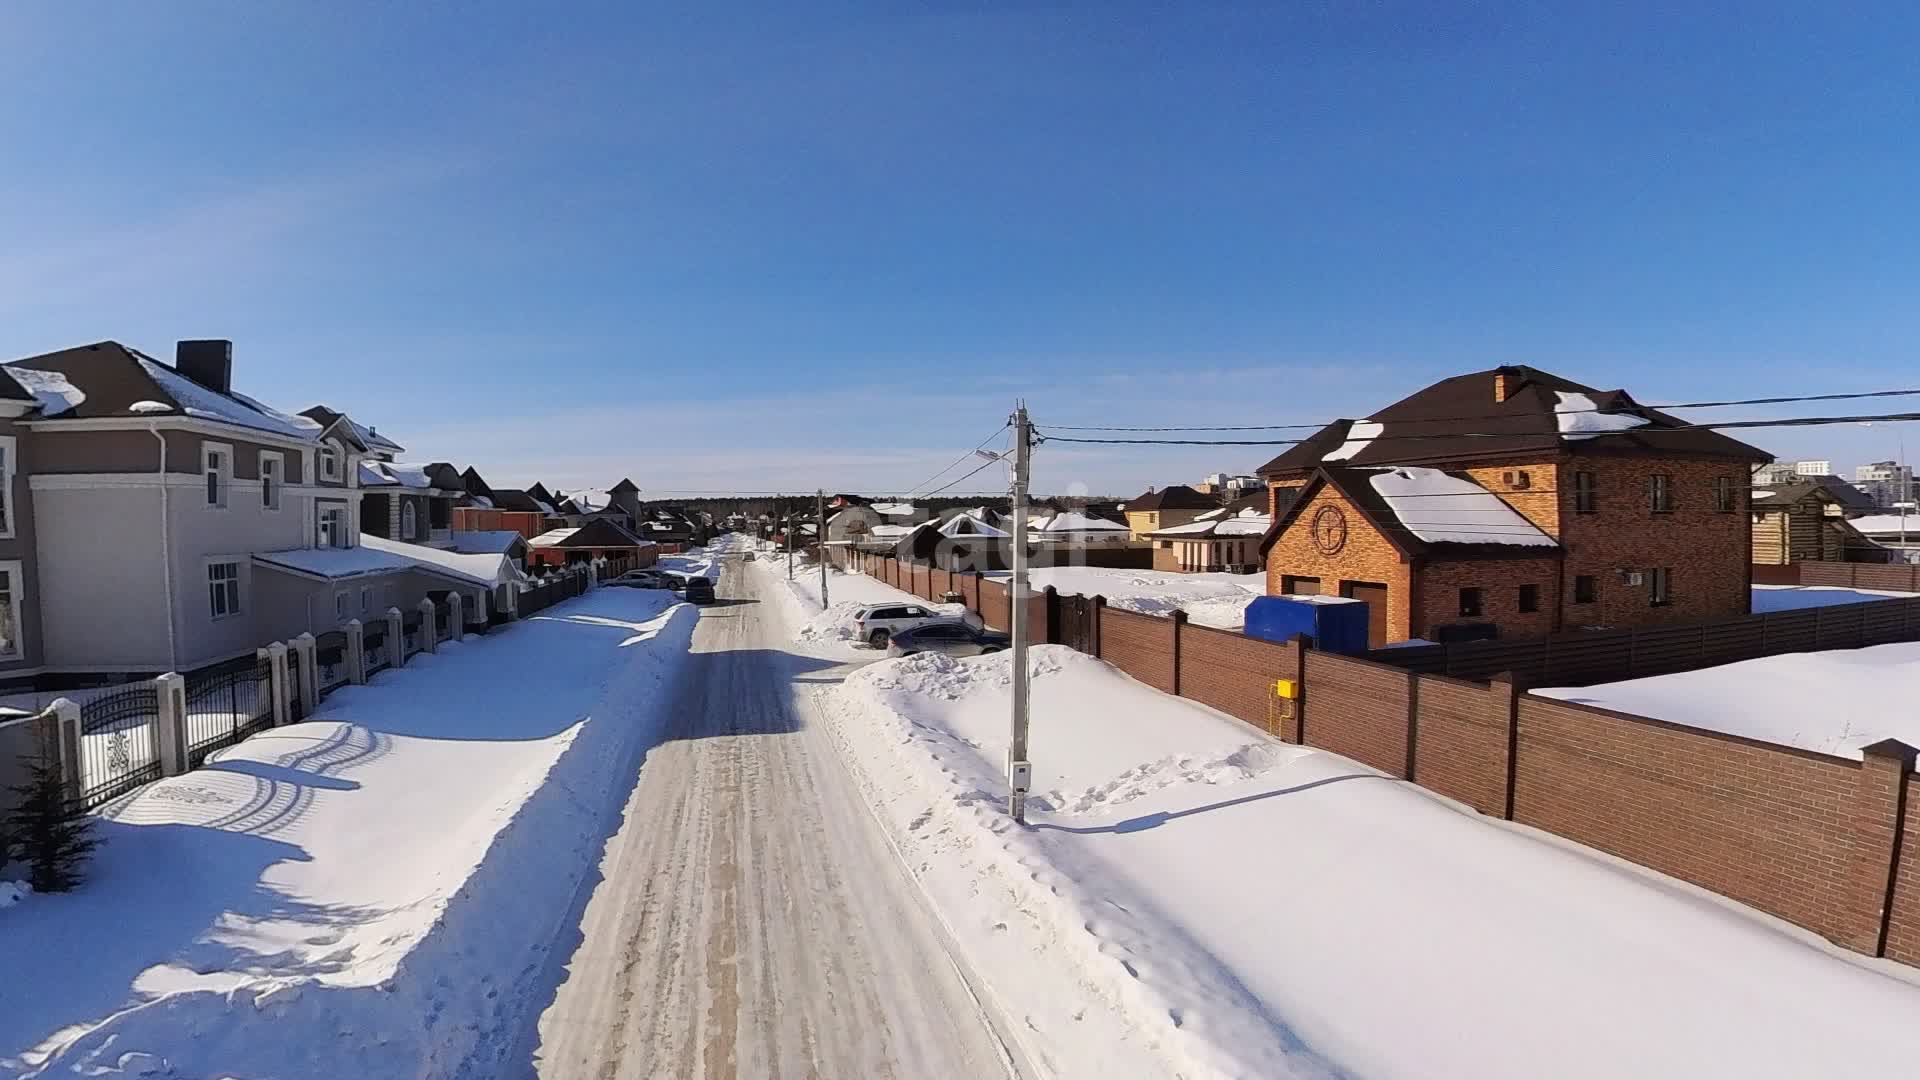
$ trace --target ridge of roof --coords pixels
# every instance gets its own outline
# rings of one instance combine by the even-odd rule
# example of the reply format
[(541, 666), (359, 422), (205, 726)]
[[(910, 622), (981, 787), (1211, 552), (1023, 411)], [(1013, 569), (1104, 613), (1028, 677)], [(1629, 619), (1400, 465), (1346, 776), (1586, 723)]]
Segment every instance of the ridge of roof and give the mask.
[(1128, 512), (1191, 509), (1213, 509), (1220, 505), (1218, 501), (1187, 485), (1176, 484), (1154, 491), (1149, 491), (1123, 504), (1122, 510)]

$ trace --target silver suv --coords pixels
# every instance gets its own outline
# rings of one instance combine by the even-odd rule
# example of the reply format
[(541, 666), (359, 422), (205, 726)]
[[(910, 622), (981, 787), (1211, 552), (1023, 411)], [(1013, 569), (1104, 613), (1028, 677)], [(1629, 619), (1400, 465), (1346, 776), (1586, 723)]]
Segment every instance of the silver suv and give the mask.
[(876, 649), (886, 648), (893, 634), (922, 624), (934, 619), (946, 617), (943, 613), (916, 604), (881, 604), (859, 608), (854, 615), (859, 640)]

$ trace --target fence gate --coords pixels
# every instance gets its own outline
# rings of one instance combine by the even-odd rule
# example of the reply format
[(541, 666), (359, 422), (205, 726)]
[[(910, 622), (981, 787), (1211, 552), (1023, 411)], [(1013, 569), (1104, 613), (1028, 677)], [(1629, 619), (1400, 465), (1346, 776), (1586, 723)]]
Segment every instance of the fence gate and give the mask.
[(1072, 595), (1058, 595), (1051, 609), (1057, 615), (1058, 625), (1048, 627), (1050, 640), (1090, 655), (1095, 652), (1095, 606), (1091, 597)]
[(249, 656), (201, 670), (185, 677), (186, 714), (185, 725), (189, 768), (199, 768), (212, 750), (235, 744), (272, 724), (271, 662)]
[(89, 810), (141, 785), (160, 778), (163, 770), (158, 755), (158, 693), (153, 682), (143, 682), (104, 692), (81, 705), (80, 769), (81, 807)]

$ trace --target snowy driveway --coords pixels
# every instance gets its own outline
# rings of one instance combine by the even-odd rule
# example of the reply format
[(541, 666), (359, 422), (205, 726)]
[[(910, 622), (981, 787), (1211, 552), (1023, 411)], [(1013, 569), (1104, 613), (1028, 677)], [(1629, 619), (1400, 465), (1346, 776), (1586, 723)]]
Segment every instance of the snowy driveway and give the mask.
[(484, 638), (475, 638), (333, 694), (309, 722), (273, 730), (220, 753), (203, 769), (153, 784), (108, 809), (91, 878), (74, 894), (34, 897), (0, 914), (0, 1073), (165, 1069), (182, 1076), (497, 1076), (513, 1033), (554, 983), (548, 950), (630, 787), (636, 758), (656, 730), (657, 706), (683, 661), (695, 613), (663, 592), (600, 588)]
[(733, 565), (721, 577), (718, 605), (703, 610), (687, 675), (672, 706), (664, 740), (647, 756), (619, 833), (607, 846), (600, 885), (567, 943), (575, 948), (565, 983), (540, 1023), (539, 1072), (548, 1077), (992, 1077), (1010, 1074), (1009, 1053), (947, 951), (947, 944), (841, 762), (812, 719), (810, 686), (838, 682), (835, 660), (797, 657), (785, 649), (785, 626), (763, 611), (747, 566)]

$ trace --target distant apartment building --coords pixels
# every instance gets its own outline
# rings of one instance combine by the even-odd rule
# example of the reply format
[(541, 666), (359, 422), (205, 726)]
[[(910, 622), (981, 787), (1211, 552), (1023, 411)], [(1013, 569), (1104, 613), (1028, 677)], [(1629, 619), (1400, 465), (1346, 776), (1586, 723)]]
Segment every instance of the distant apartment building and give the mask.
[(1911, 502), (1913, 498), (1913, 474), (1911, 466), (1888, 460), (1857, 466), (1855, 470), (1854, 485), (1867, 494), (1877, 507), (1892, 508), (1903, 502)]

